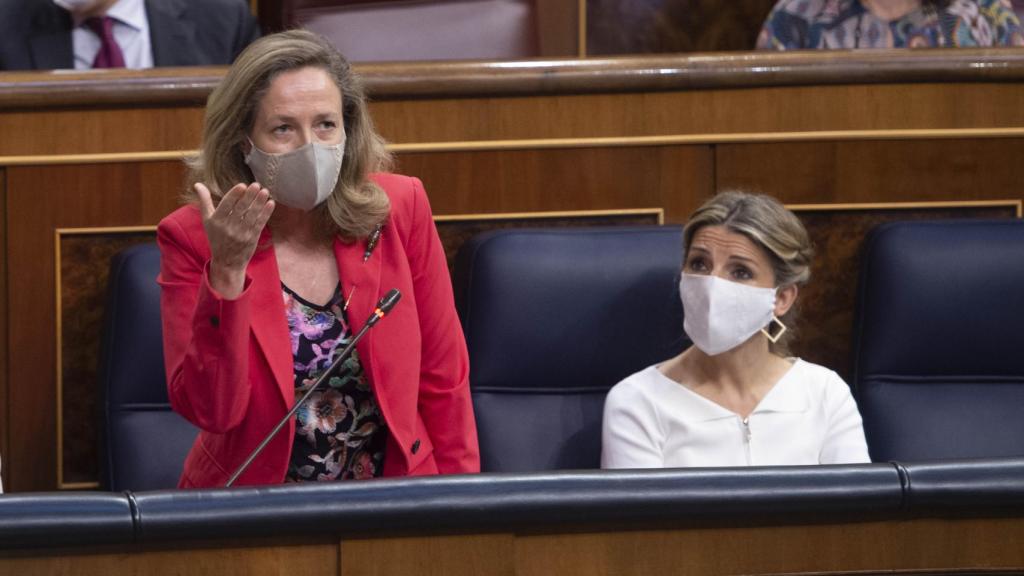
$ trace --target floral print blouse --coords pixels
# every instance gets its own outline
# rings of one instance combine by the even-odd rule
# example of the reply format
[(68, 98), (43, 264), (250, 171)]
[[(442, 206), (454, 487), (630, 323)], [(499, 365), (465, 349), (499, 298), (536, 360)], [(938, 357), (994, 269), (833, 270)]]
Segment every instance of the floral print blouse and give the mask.
[[(297, 412), (296, 431), (286, 482), (326, 481), (344, 479), (362, 479), (380, 476), (383, 469), (386, 429), (372, 390), (368, 383), (356, 352), (343, 364)], [(340, 283), (327, 306), (318, 306), (306, 301), (282, 284), (287, 321), (290, 329), (295, 379), (295, 397), (296, 403), (351, 340), (352, 334), (346, 318)]]
[(779, 0), (767, 18), (757, 41), (757, 49), (782, 50), (801, 49), (892, 48), (1024, 46), (1024, 33), (1009, 0), (950, 0), (942, 9), (924, 0), (921, 7), (896, 20), (888, 21), (880, 19), (866, 9), (860, 0)]

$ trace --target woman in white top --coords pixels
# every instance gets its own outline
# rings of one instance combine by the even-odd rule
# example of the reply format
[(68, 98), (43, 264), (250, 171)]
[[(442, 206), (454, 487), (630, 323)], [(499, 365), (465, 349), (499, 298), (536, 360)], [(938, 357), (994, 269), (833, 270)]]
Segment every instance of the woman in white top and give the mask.
[(809, 278), (812, 249), (806, 230), (795, 215), (771, 197), (735, 192), (718, 194), (697, 210), (685, 227), (680, 292), (684, 310), (684, 330), (695, 344), (679, 355), (628, 377), (610, 390), (604, 410), (602, 460), (603, 468), (646, 468), (669, 467), (819, 464), (870, 462), (861, 419), (847, 384), (830, 369), (788, 356), (787, 343), (799, 289)]

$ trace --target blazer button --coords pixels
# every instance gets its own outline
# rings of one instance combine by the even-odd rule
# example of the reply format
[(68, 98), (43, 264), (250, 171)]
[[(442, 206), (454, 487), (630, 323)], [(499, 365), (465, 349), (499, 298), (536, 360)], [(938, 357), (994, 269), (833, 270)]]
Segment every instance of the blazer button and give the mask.
[(213, 327), (219, 327), (219, 317), (215, 315), (214, 315), (210, 317), (210, 322)]
[(415, 455), (418, 451), (420, 446), (420, 440), (418, 439), (416, 440), (415, 440), (411, 447), (411, 453)]

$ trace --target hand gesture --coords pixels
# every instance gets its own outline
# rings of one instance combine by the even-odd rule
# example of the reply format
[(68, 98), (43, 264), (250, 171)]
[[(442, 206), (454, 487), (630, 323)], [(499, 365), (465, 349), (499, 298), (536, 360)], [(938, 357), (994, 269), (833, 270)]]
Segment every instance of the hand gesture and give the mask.
[(235, 185), (222, 197), (218, 205), (214, 207), (210, 191), (203, 183), (195, 183), (194, 188), (199, 200), (199, 207), (211, 251), (210, 284), (223, 298), (232, 299), (240, 295), (244, 286), (245, 270), (255, 250), (261, 233), (274, 209), (274, 201), (270, 200), (269, 191), (256, 183)]

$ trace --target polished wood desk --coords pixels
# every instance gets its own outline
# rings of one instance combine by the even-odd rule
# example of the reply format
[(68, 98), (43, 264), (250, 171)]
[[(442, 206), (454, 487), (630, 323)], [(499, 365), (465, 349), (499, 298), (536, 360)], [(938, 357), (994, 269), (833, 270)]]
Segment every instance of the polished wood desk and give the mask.
[[(911, 52), (741, 53), (589, 60), (360, 65), (373, 100), (372, 114), (397, 155), (399, 171), (422, 177), (439, 216), (659, 208), (667, 222), (678, 223), (713, 190), (738, 187), (766, 191), (793, 205), (812, 205), (813, 226), (829, 234), (816, 280), (807, 293), (811, 323), (798, 354), (837, 367), (844, 362), (856, 268), (850, 264), (867, 224), (881, 218), (975, 215), (1016, 216), (1023, 196), (1017, 159), (1024, 150), (1024, 53), (1015, 49)], [(0, 74), (0, 249), (3, 271), (0, 281), (0, 437), (6, 488), (16, 491), (95, 486), (94, 420), (62, 415), (92, 398), (94, 382), (73, 381), (71, 366), (95, 366), (101, 305), (65, 310), (78, 292), (102, 293), (104, 247), (129, 234), (147, 235), (162, 216), (175, 208), (185, 185), (181, 157), (198, 146), (204, 99), (223, 73), (223, 69), (163, 69), (142, 72), (38, 73)]]

